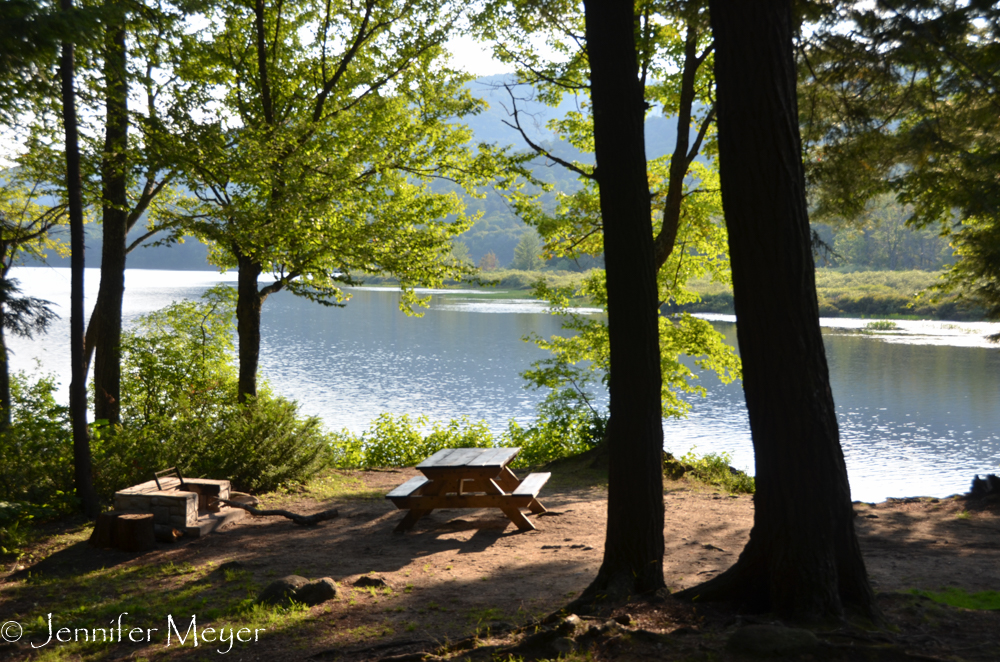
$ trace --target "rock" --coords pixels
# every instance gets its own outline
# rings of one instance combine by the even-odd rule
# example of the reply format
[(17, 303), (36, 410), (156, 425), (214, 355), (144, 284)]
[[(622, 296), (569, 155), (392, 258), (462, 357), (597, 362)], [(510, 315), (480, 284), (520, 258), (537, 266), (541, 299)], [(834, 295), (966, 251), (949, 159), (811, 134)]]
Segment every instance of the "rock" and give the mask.
[(290, 575), (274, 581), (263, 590), (258, 597), (257, 602), (261, 604), (269, 604), (273, 605), (284, 604), (291, 600), (295, 600), (295, 593), (301, 587), (309, 583), (309, 579), (296, 575)]
[(243, 562), (236, 560), (232, 560), (226, 562), (222, 564), (218, 567), (218, 571), (222, 572), (229, 571), (238, 571), (245, 570), (246, 566)]
[(298, 575), (290, 575), (269, 584), (259, 595), (257, 602), (261, 604), (282, 605), (292, 601), (310, 606), (316, 605), (336, 597), (337, 589), (335, 582), (331, 578), (327, 577), (312, 581)]
[(293, 599), (296, 602), (302, 603), (308, 606), (313, 606), (335, 598), (337, 595), (337, 587), (333, 579), (328, 577), (324, 577), (301, 586), (294, 592)]
[(772, 625), (749, 625), (737, 629), (730, 637), (726, 645), (727, 651), (760, 658), (771, 659), (778, 657), (793, 656), (815, 652), (821, 647), (821, 641), (809, 630)]
[(582, 625), (582, 620), (576, 614), (570, 614), (563, 618), (556, 629), (559, 634), (565, 636), (570, 636), (575, 633), (578, 628)]
[(354, 582), (354, 586), (365, 588), (372, 587), (381, 589), (382, 588), (389, 588), (390, 586), (383, 578), (371, 575), (364, 575)]

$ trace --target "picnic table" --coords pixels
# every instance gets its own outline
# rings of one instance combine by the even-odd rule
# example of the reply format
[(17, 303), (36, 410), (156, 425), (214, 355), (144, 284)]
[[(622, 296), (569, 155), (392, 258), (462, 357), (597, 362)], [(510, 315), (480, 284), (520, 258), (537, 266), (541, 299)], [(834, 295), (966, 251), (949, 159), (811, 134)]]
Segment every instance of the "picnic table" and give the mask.
[(531, 473), (521, 481), (507, 466), (521, 450), (515, 448), (486, 448), (442, 449), (416, 466), (423, 475), (412, 478), (390, 492), (386, 496), (398, 509), (410, 510), (396, 528), (397, 532), (408, 530), (422, 517), (435, 509), (448, 508), (498, 508), (521, 530), (534, 530), (535, 526), (520, 512), (520, 508), (526, 508), (536, 515), (547, 511), (536, 498), (551, 473)]

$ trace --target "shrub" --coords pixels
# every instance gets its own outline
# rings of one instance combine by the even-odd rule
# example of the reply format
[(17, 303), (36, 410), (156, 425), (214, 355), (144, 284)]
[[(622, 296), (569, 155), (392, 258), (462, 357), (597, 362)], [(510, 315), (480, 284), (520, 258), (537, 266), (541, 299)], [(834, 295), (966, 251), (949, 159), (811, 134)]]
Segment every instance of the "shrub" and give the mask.
[(73, 492), (73, 450), (67, 408), (56, 403), (55, 394), (58, 385), (53, 375), (31, 378), (22, 371), (11, 376), (12, 426), (0, 436), (0, 501), (17, 504), (16, 509), (23, 514), (43, 518), (72, 510), (76, 502)]
[(719, 487), (733, 494), (744, 493), (751, 494), (755, 492), (755, 478), (742, 471), (736, 470), (731, 466), (732, 458), (729, 453), (711, 453), (701, 457), (697, 456), (693, 448), (678, 460), (673, 457), (670, 453), (666, 453), (664, 459), (664, 471), (670, 477), (676, 479), (686, 475), (714, 486)]
[(102, 498), (109, 499), (117, 489), (151, 479), (154, 471), (176, 465), (183, 475), (230, 479), (236, 489), (259, 492), (273, 490), (290, 482), (303, 482), (332, 462), (331, 436), (324, 432), (317, 417), (302, 418), (295, 403), (272, 394), (264, 384), (256, 398), (245, 404), (237, 403), (237, 371), (233, 363), (233, 296), (230, 288), (218, 287), (208, 291), (201, 301), (182, 301), (141, 317), (136, 327), (122, 335), (122, 418), (120, 427), (100, 429), (93, 443), (95, 483)]

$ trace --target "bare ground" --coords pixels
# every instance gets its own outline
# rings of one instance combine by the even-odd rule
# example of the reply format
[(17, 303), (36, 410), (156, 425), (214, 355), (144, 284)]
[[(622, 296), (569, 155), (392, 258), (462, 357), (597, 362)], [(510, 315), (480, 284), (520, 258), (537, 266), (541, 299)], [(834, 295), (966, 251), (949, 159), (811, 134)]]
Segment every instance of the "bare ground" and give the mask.
[[(392, 531), (403, 514), (379, 496), (416, 474), (410, 469), (346, 474), (361, 490), (351, 497), (320, 500), (304, 495), (284, 498), (281, 507), (306, 514), (337, 506), (341, 517), (307, 529), (280, 518), (249, 518), (207, 537), (137, 555), (91, 548), (83, 542), (35, 550), (36, 561), (6, 576), (0, 588), (0, 611), (5, 618), (31, 619), (46, 610), (32, 594), (30, 577), (76, 574), (102, 567), (175, 564), (215, 567), (236, 561), (259, 588), (286, 574), (335, 578), (341, 589), (337, 599), (311, 608), (306, 618), (284, 629), (279, 624), (257, 642), (239, 646), (225, 657), (238, 660), (375, 659), (419, 660), (430, 654), (488, 659), (513, 653), (525, 658), (550, 657), (576, 650), (581, 659), (731, 659), (725, 642), (740, 625), (770, 622), (767, 617), (739, 614), (723, 606), (694, 606), (669, 599), (625, 605), (611, 614), (572, 627), (542, 620), (582, 592), (602, 562), (606, 488), (592, 480), (554, 478), (539, 497), (550, 512), (533, 518), (539, 530), (521, 533), (497, 510), (436, 510), (403, 535)], [(806, 651), (804, 659), (1000, 659), (1000, 612), (957, 610), (908, 593), (911, 589), (957, 587), (972, 593), (1000, 589), (1000, 516), (996, 508), (968, 509), (964, 499), (921, 499), (856, 505), (858, 529), (869, 572), (890, 627), (876, 632), (841, 627), (819, 632), (822, 648)], [(752, 498), (735, 497), (683, 480), (666, 482), (665, 578), (670, 590), (684, 589), (719, 573), (733, 563), (746, 542), (752, 522)], [(86, 659), (218, 659), (214, 651), (120, 644), (91, 650)], [(38, 654), (22, 643), (0, 649), (0, 658), (31, 659)], [(379, 576), (392, 589), (379, 591), (352, 588), (361, 576)], [(607, 624), (607, 616), (617, 616), (622, 625)]]

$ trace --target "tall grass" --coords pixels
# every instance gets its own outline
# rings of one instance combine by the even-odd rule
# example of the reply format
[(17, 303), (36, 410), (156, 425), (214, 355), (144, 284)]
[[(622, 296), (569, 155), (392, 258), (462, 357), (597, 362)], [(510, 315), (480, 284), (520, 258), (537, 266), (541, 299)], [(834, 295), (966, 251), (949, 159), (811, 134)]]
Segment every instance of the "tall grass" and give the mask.
[[(982, 308), (954, 293), (942, 294), (929, 289), (940, 283), (943, 271), (867, 271), (843, 272), (828, 268), (816, 269), (816, 282), (820, 316), (828, 317), (861, 317), (972, 320), (983, 319), (984, 312)], [(685, 312), (704, 312), (733, 313), (731, 287), (701, 279), (688, 282), (689, 286), (702, 297), (702, 302), (681, 307)]]

